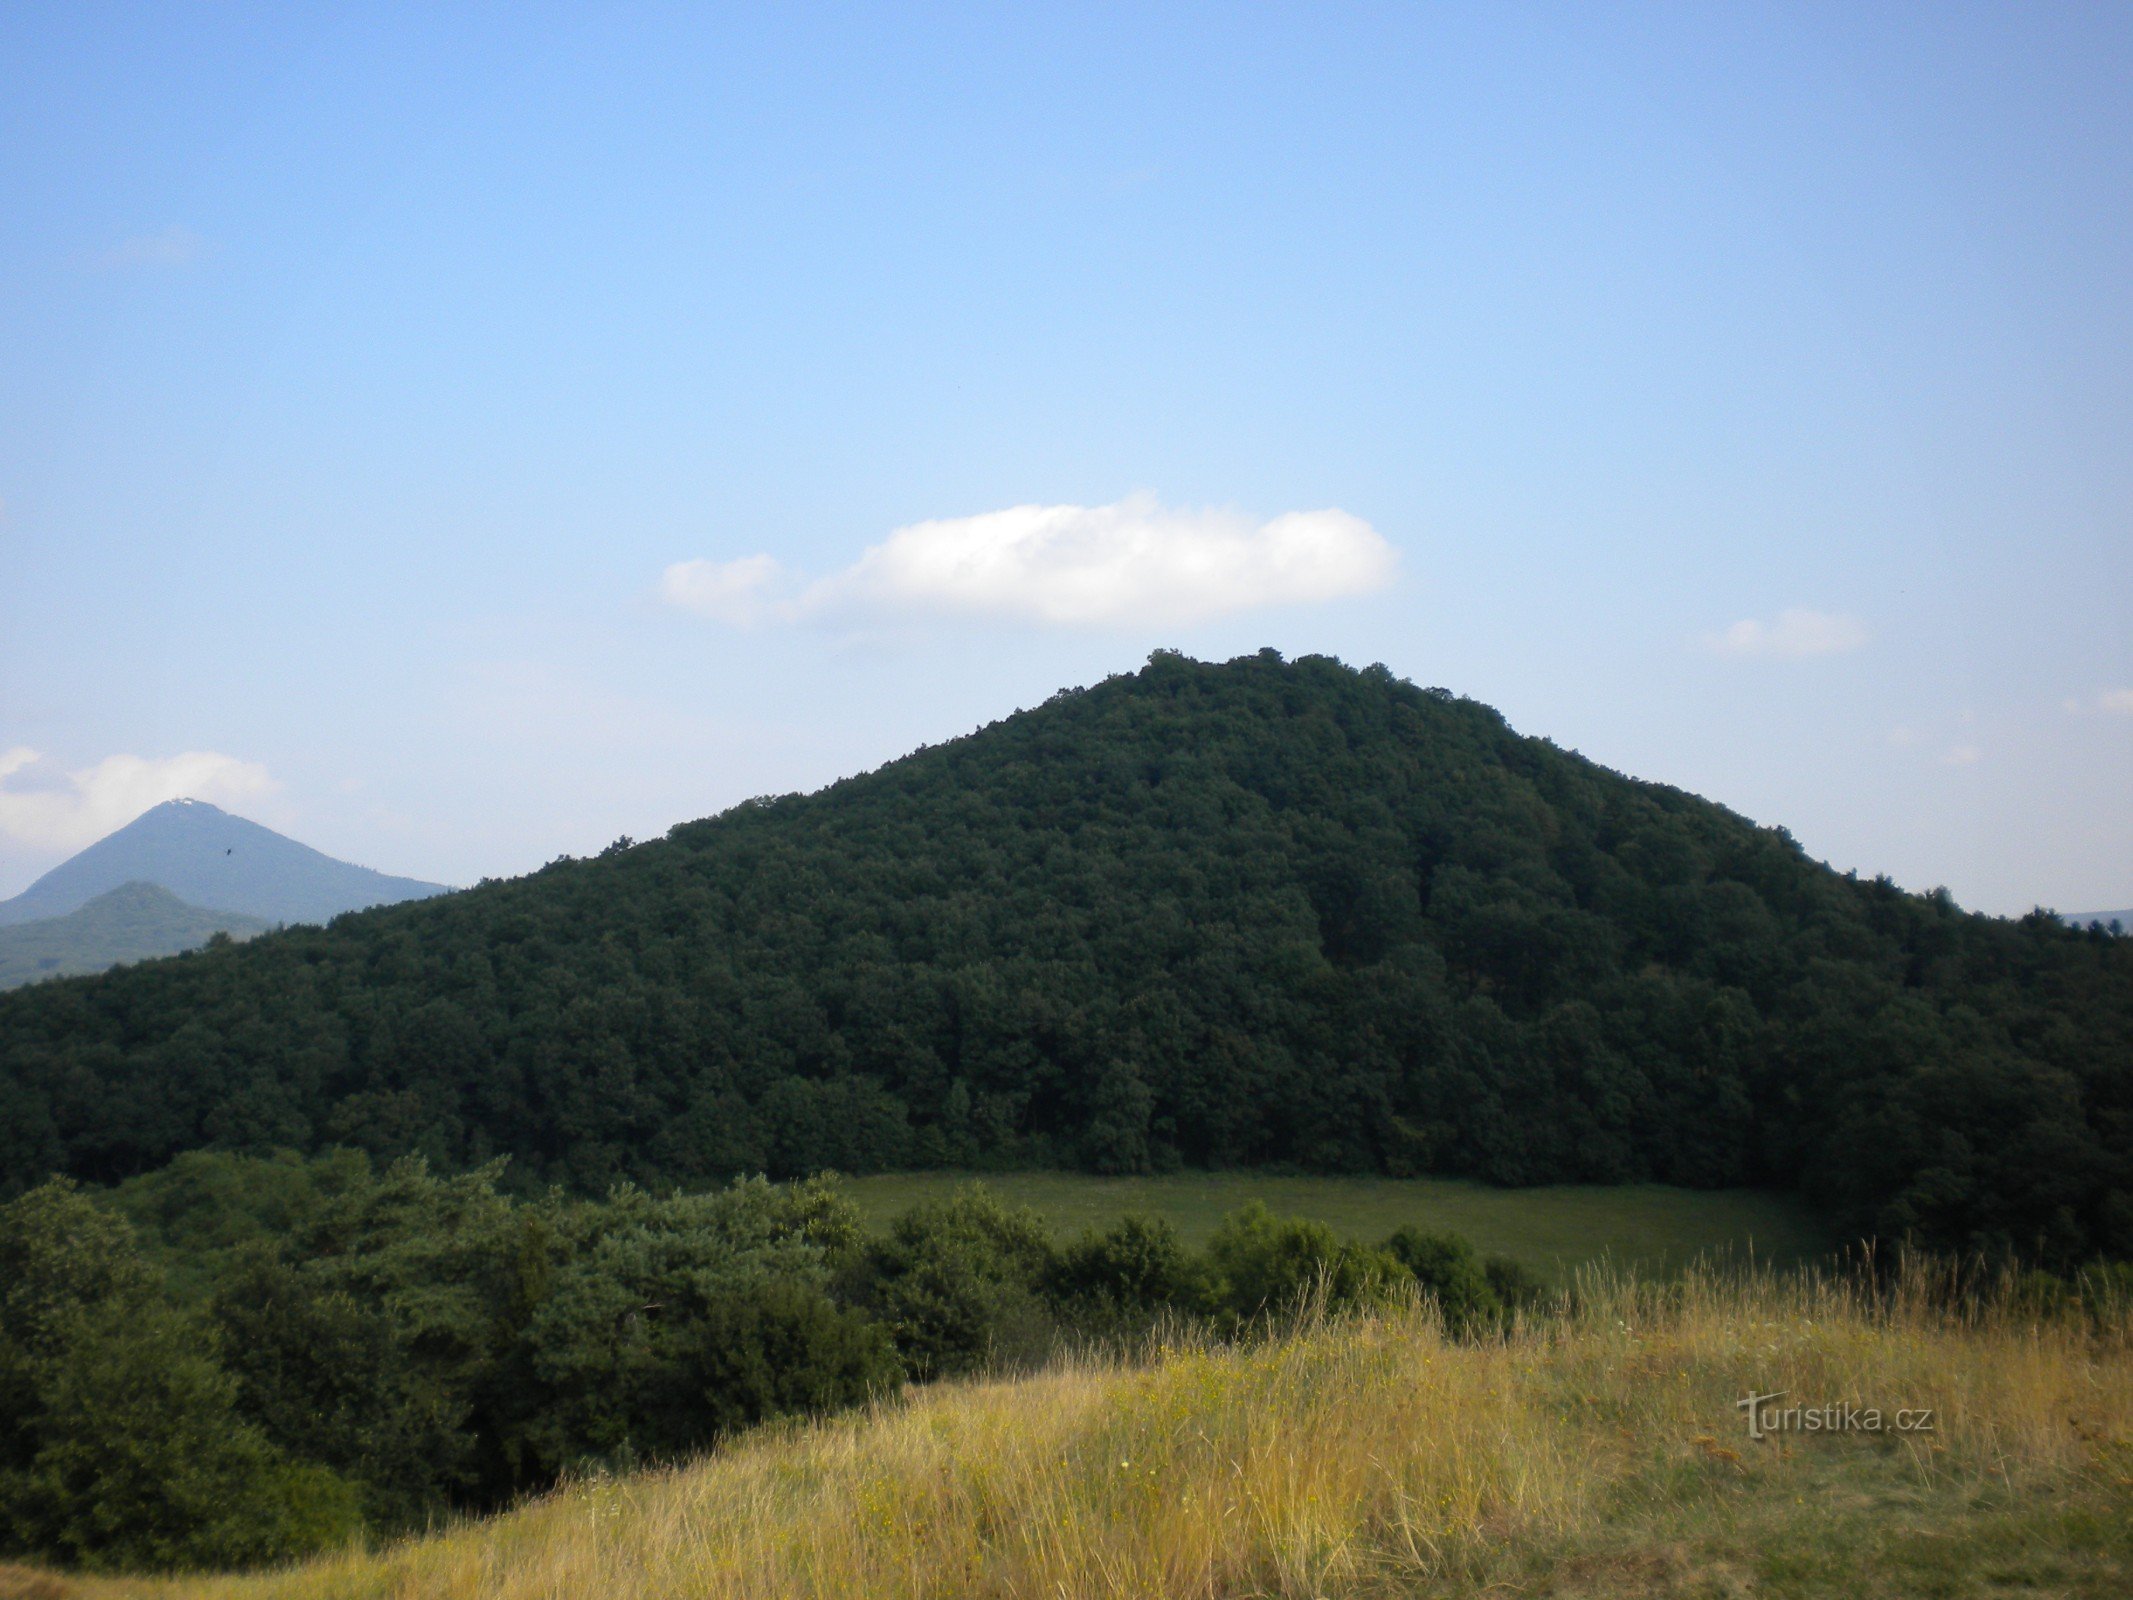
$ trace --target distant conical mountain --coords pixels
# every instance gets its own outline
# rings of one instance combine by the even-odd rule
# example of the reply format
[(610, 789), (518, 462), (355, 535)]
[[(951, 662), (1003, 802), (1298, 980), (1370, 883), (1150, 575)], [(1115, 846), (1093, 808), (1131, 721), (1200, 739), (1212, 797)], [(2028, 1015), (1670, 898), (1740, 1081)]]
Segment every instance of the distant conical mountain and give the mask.
[(206, 802), (181, 798), (161, 804), (42, 876), (20, 895), (0, 903), (0, 926), (63, 916), (128, 883), (156, 884), (191, 906), (281, 923), (324, 923), (342, 912), (447, 893), (447, 886), (389, 875), (343, 862)]

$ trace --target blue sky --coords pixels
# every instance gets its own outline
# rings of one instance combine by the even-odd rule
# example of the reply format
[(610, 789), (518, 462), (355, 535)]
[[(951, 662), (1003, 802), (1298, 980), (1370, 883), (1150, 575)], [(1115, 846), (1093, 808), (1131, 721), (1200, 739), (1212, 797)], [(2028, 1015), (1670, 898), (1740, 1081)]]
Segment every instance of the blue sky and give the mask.
[(1790, 828), (1816, 856), (1998, 912), (2133, 906), (2133, 13), (2123, 6), (115, 7), (17, 4), (0, 13), (0, 895), (154, 800), (194, 792), (360, 863), (455, 882), (517, 872), (770, 792), (811, 788), (1141, 662), (1150, 650), (1325, 652), (1492, 702), (1521, 729)]

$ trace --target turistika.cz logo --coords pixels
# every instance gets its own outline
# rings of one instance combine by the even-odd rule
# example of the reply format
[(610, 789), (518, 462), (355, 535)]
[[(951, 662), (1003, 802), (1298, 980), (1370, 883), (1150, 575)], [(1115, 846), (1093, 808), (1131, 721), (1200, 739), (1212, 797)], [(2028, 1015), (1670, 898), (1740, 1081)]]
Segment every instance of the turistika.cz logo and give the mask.
[(1746, 1414), (1749, 1438), (1759, 1441), (1780, 1433), (1853, 1432), (1930, 1432), (1935, 1430), (1935, 1408), (1911, 1407), (1888, 1410), (1840, 1401), (1811, 1405), (1778, 1406), (1790, 1391), (1777, 1391), (1766, 1394), (1752, 1393), (1735, 1404)]

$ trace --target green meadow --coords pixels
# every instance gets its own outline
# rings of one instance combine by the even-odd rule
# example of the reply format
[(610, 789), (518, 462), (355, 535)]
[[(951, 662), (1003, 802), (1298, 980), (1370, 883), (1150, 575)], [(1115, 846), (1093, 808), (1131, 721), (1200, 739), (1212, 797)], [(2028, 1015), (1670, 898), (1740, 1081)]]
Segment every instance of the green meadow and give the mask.
[(1699, 1191), (1655, 1185), (1621, 1186), (1569, 1185), (1508, 1189), (1450, 1179), (1284, 1176), (1237, 1172), (1110, 1178), (1052, 1172), (964, 1173), (927, 1172), (846, 1178), (843, 1186), (873, 1227), (881, 1228), (915, 1203), (947, 1196), (961, 1183), (980, 1182), (1009, 1202), (1028, 1206), (1067, 1236), (1135, 1212), (1166, 1218), (1192, 1247), (1203, 1246), (1224, 1217), (1256, 1199), (1278, 1213), (1308, 1216), (1372, 1243), (1406, 1224), (1464, 1235), (1482, 1252), (1505, 1254), (1551, 1279), (1582, 1263), (1603, 1259), (1650, 1274), (1673, 1272), (1697, 1257), (1747, 1259), (1780, 1268), (1824, 1256), (1838, 1245), (1798, 1198), (1773, 1191), (1739, 1189)]

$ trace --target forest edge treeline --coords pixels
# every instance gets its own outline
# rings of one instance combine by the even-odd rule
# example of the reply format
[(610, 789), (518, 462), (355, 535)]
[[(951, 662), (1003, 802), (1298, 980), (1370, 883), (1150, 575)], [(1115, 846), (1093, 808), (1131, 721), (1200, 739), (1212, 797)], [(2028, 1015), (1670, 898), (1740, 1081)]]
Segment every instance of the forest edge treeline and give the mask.
[(912, 1208), (875, 1236), (834, 1184), (748, 1181), (702, 1194), (514, 1197), (498, 1188), (499, 1166), (441, 1177), (411, 1157), (380, 1173), (358, 1152), (306, 1160), (199, 1152), (102, 1194), (56, 1179), (0, 1206), (0, 1553), (77, 1567), (150, 1569), (254, 1564), (499, 1508), (572, 1474), (679, 1461), (760, 1420), (843, 1408), (920, 1381), (1035, 1366), (1069, 1343), (1129, 1336), (1166, 1319), (1230, 1337), (1310, 1296), (1337, 1310), (1400, 1291), (1427, 1293), (1450, 1329), (1473, 1335), (1503, 1324), (1540, 1291), (1513, 1261), (1480, 1256), (1459, 1237), (1404, 1228), (1375, 1248), (1254, 1204), (1230, 1217), (1203, 1251), (1186, 1250), (1166, 1222), (1136, 1216), (1062, 1242), (1035, 1216), (974, 1187)]

